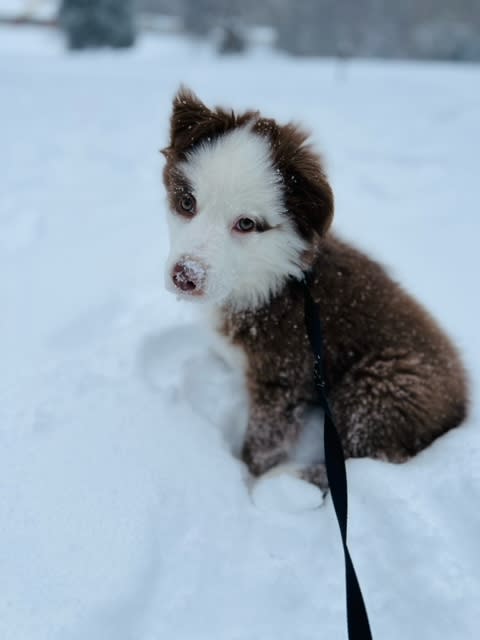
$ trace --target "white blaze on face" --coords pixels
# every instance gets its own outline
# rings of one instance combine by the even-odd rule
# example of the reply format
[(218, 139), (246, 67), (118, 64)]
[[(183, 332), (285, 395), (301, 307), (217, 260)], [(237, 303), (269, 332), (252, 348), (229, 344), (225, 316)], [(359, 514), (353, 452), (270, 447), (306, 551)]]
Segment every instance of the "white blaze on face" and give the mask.
[[(307, 245), (298, 234), (284, 209), (282, 177), (272, 164), (267, 140), (253, 133), (248, 126), (234, 130), (212, 141), (199, 145), (178, 168), (191, 186), (197, 205), (197, 213), (190, 219), (172, 212), (169, 218), (171, 248), (167, 266), (167, 287), (178, 294), (170, 278), (176, 263), (188, 260), (190, 265), (197, 263), (205, 269), (205, 279), (202, 299), (214, 303), (227, 302), (237, 308), (253, 308), (267, 301), (271, 295), (279, 290), (288, 276), (301, 277), (301, 254)], [(241, 216), (265, 223), (267, 230), (242, 233), (233, 229), (236, 222)]]

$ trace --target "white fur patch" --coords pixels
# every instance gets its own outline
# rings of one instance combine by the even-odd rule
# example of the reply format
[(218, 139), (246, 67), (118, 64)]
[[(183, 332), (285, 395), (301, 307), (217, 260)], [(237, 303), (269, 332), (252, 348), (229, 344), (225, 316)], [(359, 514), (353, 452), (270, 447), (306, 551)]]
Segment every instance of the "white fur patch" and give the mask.
[[(169, 288), (173, 286), (169, 281), (173, 265), (186, 257), (201, 261), (207, 269), (204, 300), (217, 304), (227, 302), (237, 309), (254, 308), (267, 302), (272, 295), (279, 291), (289, 276), (301, 278), (302, 273), (301, 256), (306, 246), (286, 214), (284, 209), (282, 177), (272, 164), (268, 141), (252, 132), (248, 126), (236, 129), (211, 142), (207, 141), (194, 150), (179, 168), (191, 185), (197, 204), (197, 214), (190, 220), (174, 214), (170, 216), (171, 250), (167, 267), (167, 280)], [(232, 230), (239, 216), (265, 221), (270, 228), (263, 232), (239, 233)]]
[(227, 366), (234, 371), (245, 373), (247, 369), (247, 357), (242, 346), (233, 344), (227, 336), (223, 335), (220, 329), (222, 324), (222, 314), (216, 307), (206, 307), (207, 312), (203, 317), (204, 324), (211, 333), (211, 338), (212, 342), (211, 347), (220, 359), (224, 361)]

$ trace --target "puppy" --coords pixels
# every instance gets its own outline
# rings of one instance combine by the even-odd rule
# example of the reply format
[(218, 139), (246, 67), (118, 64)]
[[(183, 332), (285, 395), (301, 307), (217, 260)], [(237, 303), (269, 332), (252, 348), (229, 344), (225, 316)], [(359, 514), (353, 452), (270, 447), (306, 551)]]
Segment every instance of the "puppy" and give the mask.
[[(327, 379), (332, 409), (347, 457), (370, 457), (402, 463), (432, 442), (435, 438), (460, 424), (467, 413), (467, 379), (456, 349), (429, 314), (387, 275), (383, 267), (329, 232), (333, 214), (333, 195), (319, 157), (306, 142), (308, 135), (293, 124), (281, 125), (252, 111), (239, 114), (219, 108), (210, 109), (184, 87), (174, 98), (164, 177), (170, 207), (169, 222), (171, 245), (166, 274), (167, 286), (182, 297), (206, 303), (214, 312), (216, 332), (223, 338), (234, 360), (244, 369), (249, 396), (249, 419), (242, 457), (255, 477), (288, 459), (302, 428), (302, 408), (317, 401), (313, 381), (313, 359), (305, 328), (302, 284), (305, 270), (311, 273), (311, 292), (322, 311)], [(324, 465), (316, 463), (302, 469), (301, 476), (325, 490), (326, 477)]]

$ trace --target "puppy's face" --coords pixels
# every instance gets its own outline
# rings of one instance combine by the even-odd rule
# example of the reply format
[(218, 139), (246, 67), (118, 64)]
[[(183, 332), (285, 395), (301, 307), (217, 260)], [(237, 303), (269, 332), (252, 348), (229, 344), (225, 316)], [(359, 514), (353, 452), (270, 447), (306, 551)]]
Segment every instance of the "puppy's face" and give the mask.
[[(164, 151), (167, 159), (164, 176), (169, 202), (170, 253), (166, 268), (166, 284), (171, 291), (188, 298), (220, 305), (227, 304), (237, 309), (255, 308), (265, 303), (280, 290), (289, 277), (302, 278), (302, 270), (307, 266), (305, 258), (316, 236), (324, 232), (330, 222), (332, 211), (331, 193), (316, 156), (304, 144), (305, 136), (290, 125), (282, 128), (252, 112), (237, 116), (219, 109), (211, 111), (189, 92), (183, 90), (175, 97), (172, 117), (170, 146)], [(295, 166), (295, 153), (300, 164)]]
[(281, 179), (271, 161), (267, 141), (254, 133), (249, 125), (234, 129), (209, 142), (201, 142), (177, 164), (170, 190), (171, 213), (169, 220), (171, 247), (167, 266), (166, 281), (170, 290), (195, 299), (217, 303), (228, 302), (237, 307), (253, 307), (267, 300), (270, 295), (278, 289), (289, 275), (301, 278), (302, 256), (307, 243), (296, 231), (285, 210)]

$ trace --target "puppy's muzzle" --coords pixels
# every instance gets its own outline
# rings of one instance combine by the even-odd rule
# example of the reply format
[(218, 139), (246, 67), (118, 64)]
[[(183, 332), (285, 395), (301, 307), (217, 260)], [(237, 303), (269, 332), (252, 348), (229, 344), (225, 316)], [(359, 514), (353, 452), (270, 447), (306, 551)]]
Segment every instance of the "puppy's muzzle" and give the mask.
[(207, 268), (202, 262), (196, 259), (186, 257), (177, 262), (172, 269), (172, 280), (176, 288), (185, 294), (200, 296), (204, 294), (207, 274)]

